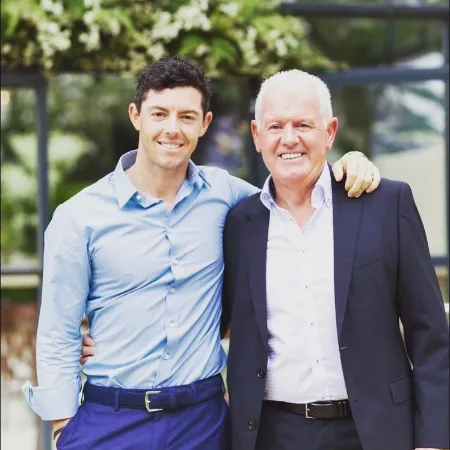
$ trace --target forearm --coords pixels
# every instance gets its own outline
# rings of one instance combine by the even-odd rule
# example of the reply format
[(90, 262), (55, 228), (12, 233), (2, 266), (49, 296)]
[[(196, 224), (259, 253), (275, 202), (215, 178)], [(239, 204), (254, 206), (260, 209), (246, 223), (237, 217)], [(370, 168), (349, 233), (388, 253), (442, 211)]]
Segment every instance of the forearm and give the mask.
[(77, 412), (81, 382), (79, 371), (79, 358), (81, 346), (80, 324), (86, 308), (86, 300), (89, 294), (90, 268), (86, 239), (76, 228), (72, 220), (63, 214), (55, 212), (54, 218), (46, 232), (42, 300), (37, 337), (36, 354), (38, 387), (33, 387), (28, 381), (22, 388), (28, 402), (34, 411), (44, 420), (56, 420), (70, 418)]

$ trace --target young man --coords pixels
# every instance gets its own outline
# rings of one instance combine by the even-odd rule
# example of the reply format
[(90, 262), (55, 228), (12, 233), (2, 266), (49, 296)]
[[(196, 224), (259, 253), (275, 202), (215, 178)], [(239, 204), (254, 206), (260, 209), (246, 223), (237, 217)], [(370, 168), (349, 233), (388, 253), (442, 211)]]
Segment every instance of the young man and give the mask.
[(228, 216), (224, 233), (224, 255), (225, 261), (223, 322), (226, 327), (231, 319), (230, 347), (227, 372), (231, 414), (232, 450), (429, 450), (449, 448), (449, 355), (448, 326), (438, 282), (428, 249), (425, 234), (409, 185), (384, 179), (377, 191), (356, 201), (349, 199), (341, 185), (332, 179), (326, 160), (327, 152), (332, 148), (338, 127), (338, 119), (333, 117), (329, 90), (320, 79), (304, 72), (294, 70), (275, 75), (264, 82), (257, 98), (252, 129), (255, 145), (270, 173), (261, 193), (244, 200)]
[[(219, 334), (223, 267), (222, 233), (227, 213), (241, 200), (256, 192), (256, 188), (220, 169), (195, 166), (190, 160), (199, 139), (207, 130), (212, 118), (209, 108), (210, 86), (202, 71), (183, 58), (177, 57), (163, 60), (145, 69), (138, 79), (135, 103), (129, 106), (130, 119), (139, 134), (138, 149), (124, 155), (113, 172), (58, 207), (46, 232), (42, 305), (38, 329), (37, 350), (38, 386), (24, 385), (24, 392), (32, 408), (45, 420), (52, 420), (59, 449), (124, 449), (128, 448), (221, 450), (228, 448), (227, 406), (223, 398), (221, 372), (226, 362)], [(82, 406), (78, 409), (78, 396), (81, 386), (78, 363), (81, 342), (80, 323), (85, 312), (89, 320), (90, 331), (95, 343), (95, 355), (84, 364), (83, 371), (87, 378)], [(354, 155), (353, 164), (359, 162), (361, 175), (355, 188), (376, 188), (379, 177), (365, 177), (375, 169), (366, 159)]]

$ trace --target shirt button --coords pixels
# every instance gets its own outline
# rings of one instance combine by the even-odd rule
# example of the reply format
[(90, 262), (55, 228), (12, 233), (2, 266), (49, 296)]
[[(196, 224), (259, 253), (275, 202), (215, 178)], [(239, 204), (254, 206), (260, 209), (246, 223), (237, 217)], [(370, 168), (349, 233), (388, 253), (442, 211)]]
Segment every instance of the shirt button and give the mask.
[(141, 200), (142, 198), (143, 197), (139, 194), (135, 196), (137, 197), (136, 198), (137, 200)]
[(174, 321), (171, 321), (169, 324), (170, 327), (173, 328), (174, 328), (176, 324), (175, 323)]
[(173, 260), (173, 264), (176, 265), (178, 264), (178, 262), (177, 258), (174, 258)]
[(173, 287), (171, 288), (170, 289), (170, 293), (172, 294), (176, 293), (176, 289), (177, 288)]
[(265, 371), (263, 369), (259, 369), (258, 371), (257, 369), (257, 377), (261, 379), (265, 377)]
[(248, 423), (248, 429), (251, 430), (255, 430), (257, 427), (257, 422), (253, 420), (250, 420)]
[(170, 357), (171, 356), (167, 353), (164, 357), (165, 360), (168, 360)]

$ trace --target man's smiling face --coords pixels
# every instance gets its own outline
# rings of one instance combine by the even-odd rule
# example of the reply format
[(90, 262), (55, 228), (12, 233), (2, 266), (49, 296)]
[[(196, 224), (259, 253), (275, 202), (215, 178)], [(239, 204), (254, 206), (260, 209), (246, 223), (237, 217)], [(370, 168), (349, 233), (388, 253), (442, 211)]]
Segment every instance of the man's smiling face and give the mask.
[(189, 160), (197, 145), (198, 140), (206, 131), (212, 119), (211, 111), (204, 115), (202, 107), (202, 95), (200, 91), (192, 87), (179, 87), (171, 89), (166, 89), (159, 91), (150, 90), (142, 103), (140, 113), (134, 104), (130, 105), (130, 117), (135, 127), (139, 132), (139, 148), (145, 152), (148, 164), (169, 171), (186, 170)]
[(319, 98), (314, 88), (303, 84), (289, 86), (273, 83), (265, 93), (262, 99), (259, 123), (252, 120), (252, 132), (257, 151), (261, 152), (265, 164), (275, 181), (284, 184), (289, 184), (301, 182), (314, 182), (318, 179), (326, 161), (327, 152), (331, 149), (337, 129), (337, 118), (332, 118), (328, 124), (321, 111)]

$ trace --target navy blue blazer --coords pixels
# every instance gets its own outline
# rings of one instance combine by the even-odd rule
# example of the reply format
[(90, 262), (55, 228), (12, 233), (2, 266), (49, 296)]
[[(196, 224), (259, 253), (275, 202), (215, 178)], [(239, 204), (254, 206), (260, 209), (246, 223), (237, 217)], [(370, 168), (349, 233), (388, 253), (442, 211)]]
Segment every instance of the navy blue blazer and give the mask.
[[(336, 315), (339, 345), (344, 376), (354, 419), (364, 450), (412, 450), (417, 447), (449, 448), (449, 335), (448, 324), (436, 275), (430, 256), (424, 229), (409, 186), (404, 183), (384, 179), (374, 193), (353, 199), (347, 197), (343, 183), (337, 183), (332, 176)], [(256, 194), (242, 202), (229, 213), (225, 226), (224, 239), (225, 274), (224, 278), (222, 331), (231, 330), (227, 377), (230, 398), (233, 450), (254, 450), (263, 399), (269, 349), (266, 298), (266, 255), (270, 213)], [(400, 318), (404, 331), (404, 340), (399, 325)]]

